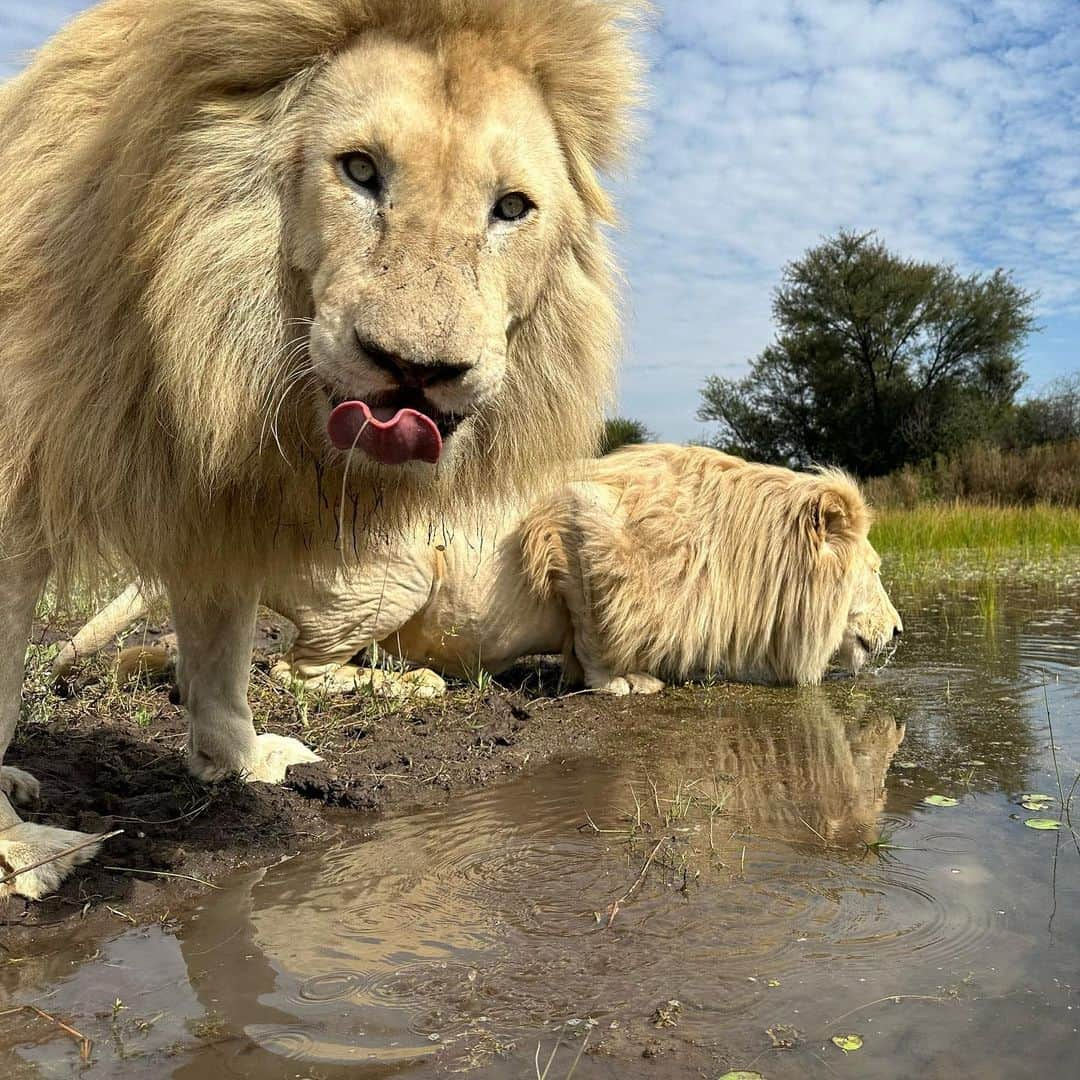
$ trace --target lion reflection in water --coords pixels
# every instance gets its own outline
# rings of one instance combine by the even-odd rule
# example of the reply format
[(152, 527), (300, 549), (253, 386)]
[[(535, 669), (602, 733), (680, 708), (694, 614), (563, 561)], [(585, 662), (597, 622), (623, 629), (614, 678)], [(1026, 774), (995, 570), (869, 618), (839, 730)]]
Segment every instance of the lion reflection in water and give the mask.
[[(824, 850), (819, 836), (845, 855), (874, 835), (885, 800), (885, 775), (904, 734), (904, 724), (864, 699), (843, 699), (842, 712), (827, 689), (771, 693), (761, 710), (737, 707), (719, 717), (680, 713), (679, 738), (659, 738), (646, 775), (639, 760), (567, 772), (564, 768), (539, 773), (540, 784), (513, 782), (459, 799), (453, 811), (434, 809), (403, 820), (381, 822), (367, 843), (350, 836), (326, 855), (314, 853), (245, 879), (178, 933), (189, 980), (204, 1007), (259, 1044), (267, 1059), (284, 1052), (279, 1033), (296, 1028), (292, 1001), (329, 1002), (323, 995), (340, 982), (348, 997), (336, 1000), (307, 1055), (321, 1062), (380, 1060), (380, 1053), (429, 1055), (434, 1049), (422, 1035), (409, 1039), (387, 1008), (416, 1007), (416, 991), (429, 993), (421, 1010), (448, 1014), (490, 980), (493, 995), (483, 1006), (496, 1020), (512, 1006), (496, 992), (504, 983), (475, 951), (495, 921), (504, 927), (514, 912), (543, 910), (541, 924), (529, 921), (530, 933), (543, 933), (551, 964), (561, 955), (556, 939), (566, 920), (587, 930), (591, 910), (601, 910), (632, 881), (638, 866), (625, 867), (622, 846), (578, 828), (588, 811), (598, 822), (611, 822), (628, 801), (628, 784), (655, 783), (661, 796), (689, 778), (729, 775), (722, 827), (739, 830), (739, 845), (775, 839), (799, 845), (789, 858), (803, 865), (805, 849)], [(638, 899), (684, 906), (683, 898), (657, 885), (663, 873), (649, 875)], [(687, 918), (700, 919), (703, 890), (755, 889), (753, 879), (729, 886), (724, 877), (706, 877)], [(532, 992), (557, 996), (584, 988), (550, 985)], [(578, 951), (585, 939), (569, 932), (564, 949)], [(621, 917), (623, 933), (634, 926), (629, 902)], [(329, 925), (335, 928), (333, 958), (325, 952)], [(496, 949), (496, 967), (512, 970)]]

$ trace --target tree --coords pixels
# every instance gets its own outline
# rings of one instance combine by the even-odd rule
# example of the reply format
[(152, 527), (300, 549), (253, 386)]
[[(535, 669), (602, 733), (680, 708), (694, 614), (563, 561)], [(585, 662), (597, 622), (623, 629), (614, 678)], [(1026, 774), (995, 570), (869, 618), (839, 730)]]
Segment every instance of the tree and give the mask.
[(1019, 287), (1008, 272), (999, 269), (986, 276), (962, 276), (952, 266), (905, 259), (887, 250), (874, 233), (840, 232), (786, 266), (772, 303), (777, 337), (753, 362), (745, 379), (709, 378), (698, 417), (721, 424), (714, 445), (760, 460), (798, 465), (835, 463), (861, 475), (877, 475), (958, 446), (1006, 424), (1024, 377), (1017, 354), (1034, 328), (1033, 295)]
[(608, 454), (622, 446), (646, 443), (655, 440), (656, 436), (649, 430), (643, 422), (633, 419), (622, 417), (613, 417), (605, 421), (600, 450), (601, 456)]
[(1013, 447), (1022, 447), (1080, 439), (1080, 370), (1069, 375), (1059, 377), (1051, 382), (1041, 395), (1029, 398), (1017, 406), (1014, 428), (1007, 443)]

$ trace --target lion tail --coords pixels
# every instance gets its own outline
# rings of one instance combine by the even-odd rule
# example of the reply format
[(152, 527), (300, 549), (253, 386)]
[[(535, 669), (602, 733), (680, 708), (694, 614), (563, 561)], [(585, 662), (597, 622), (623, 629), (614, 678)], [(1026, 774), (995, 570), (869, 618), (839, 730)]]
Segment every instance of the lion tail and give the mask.
[(53, 664), (52, 675), (54, 679), (65, 678), (70, 674), (75, 664), (94, 655), (111, 642), (134, 622), (146, 614), (149, 604), (140, 584), (134, 581), (99, 612), (63, 645)]

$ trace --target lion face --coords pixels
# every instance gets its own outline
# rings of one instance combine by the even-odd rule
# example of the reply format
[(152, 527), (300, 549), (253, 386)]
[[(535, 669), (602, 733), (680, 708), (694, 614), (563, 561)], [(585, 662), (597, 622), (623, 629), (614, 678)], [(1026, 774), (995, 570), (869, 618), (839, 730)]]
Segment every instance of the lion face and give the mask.
[(584, 220), (554, 127), (537, 89), (514, 69), (498, 63), (472, 40), (450, 40), (438, 55), (419, 46), (377, 37), (367, 39), (332, 62), (304, 101), (299, 126), (301, 145), (293, 220), (286, 226), (290, 260), (308, 283), (313, 316), (308, 343), (317, 412), (338, 450), (361, 449), (372, 467), (453, 461), (461, 456), (507, 379), (510, 344), (519, 326), (537, 303), (565, 237)]
[(898, 640), (903, 630), (901, 618), (889, 598), (880, 578), (881, 560), (871, 543), (863, 537), (851, 552), (849, 568), (853, 584), (851, 599), (842, 641), (835, 658), (838, 663), (857, 674), (872, 658), (880, 655)]

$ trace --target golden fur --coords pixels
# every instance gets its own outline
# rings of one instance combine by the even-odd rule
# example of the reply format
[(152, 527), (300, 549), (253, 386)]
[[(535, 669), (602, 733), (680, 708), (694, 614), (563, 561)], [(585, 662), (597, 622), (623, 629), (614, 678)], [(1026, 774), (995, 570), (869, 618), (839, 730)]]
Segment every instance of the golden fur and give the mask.
[[(271, 782), (314, 754), (297, 741), (255, 732), (246, 696), (254, 608), (263, 582), (322, 575), (410, 521), (467, 520), (481, 496), (523, 489), (594, 446), (614, 364), (617, 332), (613, 270), (602, 225), (613, 216), (599, 179), (623, 151), (639, 70), (627, 37), (642, 0), (107, 0), (69, 23), (0, 94), (0, 735), (0, 860), (17, 867), (53, 857), (77, 839), (21, 822), (11, 805), (30, 790), (2, 761), (18, 716), (18, 690), (33, 608), (50, 572), (63, 586), (114, 565), (168, 588), (180, 643), (179, 689), (189, 719), (189, 767), (203, 781), (235, 773)], [(446, 437), (439, 463), (392, 466), (329, 445), (330, 410), (347, 400), (385, 409), (421, 408)], [(50, 871), (25, 870), (1, 889), (39, 897), (67, 872), (71, 862), (54, 862)], [(373, 180), (356, 179), (347, 162), (360, 156), (372, 165)], [(509, 195), (522, 213), (499, 210)]]
[[(854, 670), (891, 643), (901, 623), (877, 575), (878, 558), (868, 541), (869, 513), (853, 481), (837, 472), (805, 473), (751, 464), (707, 449), (649, 445), (578, 466), (579, 479), (535, 500), (530, 508), (490, 514), (483, 531), (451, 530), (433, 537), (422, 531), (324, 587), (300, 595), (264, 594), (264, 601), (297, 624), (298, 636), (276, 674), (340, 690), (377, 681), (389, 693), (395, 683), (350, 662), (372, 642), (411, 662), (461, 676), (500, 671), (528, 653), (564, 652), (571, 676), (613, 693), (654, 692), (662, 687), (656, 676), (679, 680), (697, 674), (760, 682), (817, 683), (833, 658)], [(57, 658), (56, 675), (67, 675), (75, 661), (99, 650), (147, 610), (147, 601), (134, 584), (77, 634)], [(439, 681), (418, 676), (399, 689), (438, 689)]]
[[(634, 97), (637, 71), (623, 29), (640, 5), (631, 0), (202, 0), (111, 0), (79, 17), (47, 44), (26, 71), (0, 90), (0, 251), (0, 523), (23, 526), (21, 544), (44, 543), (60, 572), (115, 554), (152, 578), (213, 565), (216, 578), (235, 580), (268, 563), (293, 573), (322, 533), (333, 537), (342, 463), (312, 439), (314, 405), (292, 396), (278, 417), (277, 446), (267, 427), (302, 359), (302, 321), (312, 317), (310, 285), (289, 261), (286, 210), (312, 101), (323, 109), (322, 80), (354, 42), (378, 36), (436, 51), (456, 73), (487, 62), (525, 74), (550, 114), (577, 204), (560, 208), (565, 236), (542, 265), (527, 268), (543, 285), (510, 341), (505, 389), (482, 409), (471, 451), (437, 493), (452, 500), (500, 485), (525, 484), (546, 463), (571, 458), (591, 447), (609, 381), (616, 328), (609, 258), (597, 222), (612, 215), (596, 174), (616, 162), (626, 140), (626, 109)], [(347, 529), (377, 500), (383, 517), (418, 500), (412, 475), (367, 477), (360, 472), (347, 504)]]

